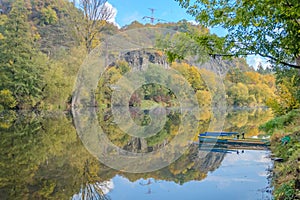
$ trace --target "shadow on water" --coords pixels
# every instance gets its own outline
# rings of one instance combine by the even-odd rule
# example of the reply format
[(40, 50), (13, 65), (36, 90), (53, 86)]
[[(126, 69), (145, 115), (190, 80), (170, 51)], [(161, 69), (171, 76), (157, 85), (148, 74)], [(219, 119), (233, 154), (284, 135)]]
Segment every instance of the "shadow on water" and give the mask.
[[(266, 158), (267, 152), (263, 151), (242, 150), (225, 152), (208, 152), (203, 156), (197, 145), (193, 145), (174, 163), (160, 170), (148, 173), (140, 173), (134, 174), (117, 171), (102, 164), (86, 150), (78, 136), (72, 122), (72, 117), (63, 113), (38, 113), (9, 111), (1, 113), (0, 118), (0, 199), (127, 199), (131, 198), (152, 199), (182, 199), (185, 193), (190, 200), (201, 194), (205, 197), (207, 190), (212, 194), (217, 192), (224, 196), (232, 197), (233, 200), (239, 198), (231, 195), (235, 192), (232, 187), (237, 187), (242, 193), (262, 196), (260, 191), (269, 192), (265, 189), (268, 185), (267, 171), (272, 161)], [(226, 119), (225, 130), (245, 131), (247, 137), (258, 136), (258, 125), (271, 118), (267, 110), (248, 110), (246, 111), (234, 111), (229, 113)], [(115, 139), (112, 134), (107, 133), (116, 144), (130, 151), (135, 151), (141, 146), (137, 138), (127, 137), (116, 131), (115, 126), (111, 125), (105, 130), (115, 132)], [(160, 147), (170, 132), (166, 132), (158, 137), (146, 141), (147, 150), (153, 151)], [(168, 129), (175, 132), (178, 116), (174, 111), (170, 116), (174, 122), (174, 129)], [(208, 121), (202, 120), (199, 132), (204, 131)], [(146, 197), (150, 192), (153, 197)], [(219, 188), (227, 188), (227, 191)], [(242, 185), (239, 188), (236, 184)], [(110, 116), (105, 116), (108, 120)]]

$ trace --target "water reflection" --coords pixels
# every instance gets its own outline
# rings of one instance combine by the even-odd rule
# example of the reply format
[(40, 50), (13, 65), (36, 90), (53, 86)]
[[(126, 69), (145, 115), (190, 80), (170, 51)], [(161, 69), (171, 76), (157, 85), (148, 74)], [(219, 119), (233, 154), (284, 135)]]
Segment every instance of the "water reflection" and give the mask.
[(74, 195), (73, 194), (72, 200), (92, 199), (101, 200), (106, 200), (111, 199), (106, 195), (114, 188), (114, 184), (112, 180), (108, 181), (100, 182), (97, 182), (93, 184), (87, 183), (84, 188), (81, 188), (79, 193)]
[[(195, 199), (201, 195), (204, 199), (216, 199), (222, 195), (237, 200), (237, 191), (244, 195), (239, 199), (247, 199), (247, 195), (261, 197), (260, 190), (267, 186), (266, 171), (271, 161), (266, 158), (266, 152), (245, 150), (244, 152), (227, 154), (223, 152), (210, 152), (204, 155), (195, 144), (174, 163), (160, 170), (149, 173), (132, 174), (117, 171), (103, 165), (85, 149), (77, 135), (70, 116), (64, 113), (23, 113), (8, 112), (0, 114), (0, 199), (86, 199), (94, 197), (96, 199), (128, 199), (132, 198), (151, 199), (183, 199)], [(225, 127), (227, 131), (245, 132), (247, 137), (257, 135), (259, 125), (271, 117), (269, 111), (264, 110), (248, 111), (234, 110), (227, 117)], [(115, 139), (123, 148), (128, 144), (125, 136), (125, 142), (117, 137)], [(198, 132), (205, 131), (205, 124), (209, 121), (203, 120)], [(154, 148), (160, 148), (154, 144), (148, 146)], [(220, 195), (209, 198), (207, 195), (216, 195)]]
[[(132, 182), (123, 176), (117, 176), (113, 178), (113, 183), (118, 186), (108, 194), (113, 199), (189, 199), (208, 199), (212, 200), (227, 199), (235, 200), (244, 199), (270, 199), (272, 198), (268, 188), (265, 186), (269, 185), (267, 175), (270, 165), (270, 161), (266, 156), (266, 152), (256, 151), (246, 151), (243, 155), (233, 154), (226, 154), (222, 161), (222, 164), (208, 173), (206, 177), (202, 181), (192, 180), (179, 184), (173, 181), (149, 178), (150, 179), (140, 179)], [(149, 183), (145, 185), (140, 185), (142, 184)]]

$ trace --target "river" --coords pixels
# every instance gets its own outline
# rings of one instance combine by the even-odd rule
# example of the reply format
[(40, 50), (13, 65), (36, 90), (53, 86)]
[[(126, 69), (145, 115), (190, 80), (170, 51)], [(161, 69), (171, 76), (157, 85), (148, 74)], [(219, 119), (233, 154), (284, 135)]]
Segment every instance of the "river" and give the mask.
[[(0, 164), (0, 199), (111, 199), (115, 200), (130, 199), (235, 199), (272, 199), (269, 174), (272, 164), (268, 150), (252, 150), (242, 149), (225, 152), (201, 152), (194, 137), (189, 139), (195, 143), (174, 162), (158, 170), (141, 173), (131, 173), (110, 168), (100, 162), (87, 148), (74, 124), (74, 120), (71, 115), (60, 112), (44, 112), (40, 113), (24, 112), (17, 113), (11, 111), (0, 114), (0, 135), (1, 139)], [(153, 151), (162, 148), (161, 144), (172, 139), (172, 131), (176, 130), (177, 121), (176, 114), (172, 114), (170, 120), (174, 121), (174, 125), (169, 125), (170, 132), (162, 132), (164, 139), (154, 136), (137, 145), (136, 139), (124, 136), (110, 121), (108, 116), (101, 113), (99, 123), (107, 133), (109, 139), (116, 145), (131, 152), (140, 153), (143, 149), (143, 145), (147, 144), (147, 151)], [(245, 132), (245, 137), (261, 137), (257, 126), (269, 120), (272, 116), (270, 110), (260, 109), (239, 109), (229, 111), (226, 115), (224, 130), (229, 131)], [(198, 131), (207, 130), (209, 114), (203, 112)], [(106, 119), (101, 121), (101, 116)]]

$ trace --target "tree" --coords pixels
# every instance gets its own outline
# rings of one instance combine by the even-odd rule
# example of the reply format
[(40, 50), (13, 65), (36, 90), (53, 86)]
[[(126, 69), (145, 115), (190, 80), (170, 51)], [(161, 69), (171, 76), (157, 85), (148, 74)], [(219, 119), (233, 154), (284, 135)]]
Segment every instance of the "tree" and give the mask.
[(35, 106), (42, 98), (42, 89), (43, 85), (42, 71), (42, 67), (46, 59), (43, 55), (41, 55), (35, 47), (33, 36), (28, 19), (28, 12), (23, 1), (19, 0), (13, 3), (12, 8), (5, 23), (0, 24), (0, 31), (3, 30), (2, 34), (5, 38), (0, 41), (0, 71), (1, 77), (0, 90), (10, 90), (15, 98), (19, 108), (30, 107)]
[[(218, 49), (212, 49), (211, 56), (235, 56), (258, 55), (264, 57), (277, 64), (282, 64), (291, 67), (300, 69), (300, 2), (297, 0), (279, 1), (273, 0), (251, 0), (253, 1), (243, 0), (224, 1), (218, 0), (199, 0), (195, 1), (183, 0), (175, 0), (184, 8), (186, 8), (188, 13), (196, 17), (196, 20), (205, 26), (210, 27), (220, 26), (226, 29), (228, 33), (224, 38), (220, 38), (219, 41), (224, 39), (223, 46), (223, 52)], [(204, 39), (199, 37), (198, 44)]]
[(97, 38), (98, 33), (99, 35), (99, 31), (104, 25), (105, 27), (106, 21), (107, 21), (112, 18), (115, 13), (114, 12), (113, 8), (107, 4), (107, 0), (79, 0), (79, 7), (81, 10), (83, 14), (81, 19), (75, 19), (75, 26), (79, 35), (83, 38), (88, 53), (92, 50), (93, 46), (93, 41), (94, 43)]
[(135, 20), (136, 21), (131, 22), (131, 24), (127, 25), (124, 27), (123, 28), (123, 29), (130, 30), (131, 29), (142, 28), (145, 26), (139, 22)]
[(276, 94), (277, 94), (276, 98), (272, 98), (267, 100), (267, 105), (272, 108), (276, 115), (282, 115), (294, 109), (296, 109), (300, 107), (300, 81), (299, 72), (297, 69), (289, 68), (285, 67), (285, 68), (280, 67), (282, 68), (277, 67), (276, 69), (275, 67), (276, 73)]
[(189, 28), (186, 32), (178, 32), (172, 36), (167, 35), (156, 40), (156, 47), (160, 49), (166, 53), (168, 61), (171, 63), (177, 61), (183, 60), (190, 56), (197, 57), (198, 61), (203, 61), (207, 60), (208, 56), (206, 55), (212, 55), (214, 49), (216, 51), (221, 54), (223, 51), (222, 47), (223, 43), (222, 39), (215, 35), (211, 35), (204, 29), (198, 26), (193, 28)]
[(247, 86), (242, 83), (237, 83), (237, 84), (228, 89), (227, 93), (229, 97), (229, 99), (233, 102), (230, 102), (234, 105), (242, 105), (246, 104), (249, 96), (249, 94)]
[(49, 5), (48, 7), (42, 8), (41, 11), (41, 23), (47, 25), (51, 24), (55, 24), (58, 20), (58, 18), (56, 13)]
[(6, 90), (1, 90), (0, 93), (0, 111), (2, 106), (5, 109), (13, 108), (15, 107), (17, 103), (14, 97), (13, 96), (12, 92), (10, 90), (4, 89)]

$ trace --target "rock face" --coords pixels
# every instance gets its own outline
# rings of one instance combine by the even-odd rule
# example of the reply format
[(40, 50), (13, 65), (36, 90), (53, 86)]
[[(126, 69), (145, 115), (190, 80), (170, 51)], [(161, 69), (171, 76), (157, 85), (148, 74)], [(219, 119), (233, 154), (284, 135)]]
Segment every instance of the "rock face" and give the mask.
[[(121, 54), (118, 59), (123, 60), (125, 60), (133, 69), (134, 70), (145, 70), (148, 66), (150, 64), (157, 64), (161, 65), (165, 68), (169, 67), (167, 60), (167, 56), (162, 54), (162, 53), (152, 50), (134, 50)], [(196, 66), (200, 69), (206, 69), (210, 71), (214, 72), (222, 76), (225, 76), (229, 69), (232, 68), (238, 68), (244, 71), (247, 65), (245, 63), (241, 62), (241, 59), (237, 59), (225, 60), (219, 57), (213, 58), (209, 58), (204, 62), (199, 61), (197, 57), (195, 57), (193, 58), (186, 59), (182, 61), (188, 64)]]
[[(194, 164), (193, 168), (196, 170), (206, 174), (215, 170), (219, 167), (220, 167), (223, 160), (226, 154), (225, 153), (217, 152), (207, 152), (199, 151), (199, 146), (197, 145), (192, 145), (189, 150), (188, 159), (189, 162), (193, 162)], [(162, 148), (163, 148), (164, 145), (157, 145), (153, 147), (148, 147), (145, 139), (137, 138), (133, 138), (128, 145), (124, 147), (124, 150), (136, 153), (145, 153), (158, 150)]]
[(220, 167), (223, 160), (226, 154), (225, 153), (217, 152), (207, 152), (199, 151), (199, 147), (198, 145), (194, 145), (192, 146), (191, 147), (189, 157), (191, 158), (191, 162), (193, 162), (195, 163), (194, 168), (198, 170), (203, 173), (206, 173), (211, 172), (215, 170), (219, 167)]
[(121, 59), (126, 61), (133, 69), (134, 70), (145, 70), (148, 66), (150, 64), (158, 64), (164, 66), (162, 67), (168, 68), (168, 64), (166, 60), (166, 57), (162, 55), (157, 52), (152, 51), (140, 50), (134, 50), (136, 51), (131, 51), (124, 54), (120, 57)]
[(142, 152), (144, 153), (148, 152), (148, 150), (147, 141), (145, 139), (141, 138), (139, 138), (133, 137), (129, 143), (124, 147), (124, 150), (131, 152), (138, 153)]

